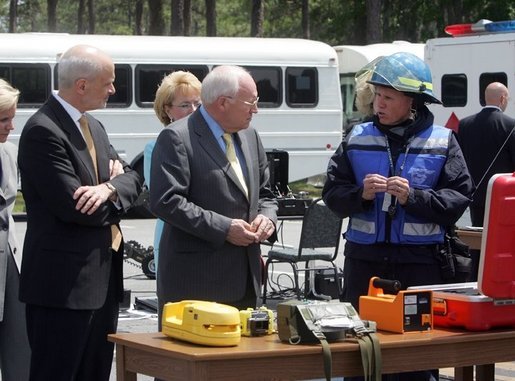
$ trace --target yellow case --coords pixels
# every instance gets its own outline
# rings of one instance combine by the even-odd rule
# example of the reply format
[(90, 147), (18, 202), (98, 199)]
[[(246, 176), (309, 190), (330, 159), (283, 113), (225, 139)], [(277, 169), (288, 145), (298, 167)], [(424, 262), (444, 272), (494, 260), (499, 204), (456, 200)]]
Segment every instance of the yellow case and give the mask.
[(213, 302), (193, 300), (186, 300), (179, 302), (165, 304), (163, 311), (162, 322), (162, 331), (166, 336), (198, 344), (210, 346), (234, 346), (239, 344), (241, 336), (240, 323), (240, 315), (237, 308), (230, 306)]

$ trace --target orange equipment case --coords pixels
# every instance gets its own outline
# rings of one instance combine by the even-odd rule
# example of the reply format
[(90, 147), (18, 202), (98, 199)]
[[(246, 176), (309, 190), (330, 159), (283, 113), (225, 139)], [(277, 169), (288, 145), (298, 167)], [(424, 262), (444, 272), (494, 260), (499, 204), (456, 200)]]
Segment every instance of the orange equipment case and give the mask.
[[(369, 282), (368, 296), (360, 296), (359, 303), (359, 314), (362, 319), (370, 320), (376, 322), (377, 329), (387, 331), (399, 333), (427, 331), (433, 329), (432, 302), (432, 290), (406, 290), (400, 291), (400, 284), (398, 281), (386, 280), (376, 277), (372, 277)], [(384, 292), (383, 288), (388, 288), (397, 294), (388, 294)]]
[(435, 326), (452, 327), (462, 327), (474, 331), (480, 331), (505, 326), (515, 327), (515, 173), (511, 174), (496, 174), (490, 179), (487, 190), (486, 207), (480, 257), (478, 282), (413, 287), (413, 289), (422, 289), (433, 290), (433, 321)]

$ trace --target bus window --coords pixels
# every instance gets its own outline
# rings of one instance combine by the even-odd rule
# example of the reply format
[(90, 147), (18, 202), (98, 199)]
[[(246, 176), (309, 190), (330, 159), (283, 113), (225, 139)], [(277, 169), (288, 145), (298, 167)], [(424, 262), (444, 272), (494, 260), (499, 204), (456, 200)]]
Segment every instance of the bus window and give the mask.
[(250, 72), (256, 83), (259, 97), (259, 102), (258, 106), (262, 108), (268, 108), (279, 107), (282, 102), (282, 89), (281, 85), (282, 81), (281, 69), (278, 67), (248, 67), (247, 65), (246, 69)]
[(115, 67), (115, 81), (114, 85), (116, 91), (114, 95), (110, 96), (107, 105), (108, 108), (115, 108), (113, 107), (121, 108), (130, 106), (132, 96), (131, 69), (130, 65), (120, 65), (116, 64)]
[(318, 102), (318, 83), (317, 72), (315, 68), (309, 68), (295, 67), (295, 68), (286, 68), (286, 102), (291, 107), (315, 107)]
[(7, 65), (3, 64), (0, 67), (0, 77), (4, 78), (20, 91), (20, 95), (18, 107), (23, 108), (32, 108), (37, 107), (43, 104), (49, 96), (50, 88), (50, 67), (46, 64), (11, 64)]
[(481, 73), (479, 80), (479, 89), (480, 103), (482, 107), (486, 105), (484, 92), (486, 88), (490, 83), (495, 82), (499, 82), (507, 86), (507, 77), (506, 73), (502, 72), (498, 72), (494, 73)]
[(448, 74), (442, 76), (441, 83), (442, 102), (444, 107), (462, 107), (466, 106), (467, 102), (467, 76), (464, 74)]
[(165, 76), (172, 72), (180, 70), (188, 71), (195, 75), (201, 82), (209, 71), (207, 66), (194, 65), (188, 66), (182, 65), (137, 65), (135, 70), (136, 86), (136, 103), (141, 107), (152, 107), (156, 92), (160, 83)]

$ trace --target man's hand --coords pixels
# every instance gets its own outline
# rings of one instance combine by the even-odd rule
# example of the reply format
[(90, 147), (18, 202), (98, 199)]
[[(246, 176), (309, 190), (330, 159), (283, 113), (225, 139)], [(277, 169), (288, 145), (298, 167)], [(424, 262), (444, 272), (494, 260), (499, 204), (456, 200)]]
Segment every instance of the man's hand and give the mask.
[(362, 198), (365, 200), (371, 200), (375, 199), (376, 193), (381, 192), (385, 192), (387, 189), (387, 178), (381, 175), (377, 174), (367, 174), (363, 181), (363, 187)]
[(231, 224), (226, 240), (231, 243), (237, 246), (247, 246), (255, 242), (256, 238), (256, 234), (252, 230), (250, 224), (243, 220), (239, 219), (232, 219)]
[(275, 226), (273, 222), (268, 218), (260, 214), (252, 221), (251, 226), (252, 231), (255, 232), (255, 243), (259, 243), (264, 241), (272, 235), (275, 230)]
[(387, 192), (393, 196), (397, 197), (399, 204), (404, 205), (406, 204), (409, 196), (410, 190), (409, 180), (398, 176), (394, 176), (387, 179)]
[(100, 184), (95, 186), (81, 186), (75, 191), (73, 196), (74, 200), (77, 200), (76, 209), (80, 211), (81, 213), (90, 215), (94, 213), (104, 202), (106, 202), (111, 194), (111, 191), (104, 184)]

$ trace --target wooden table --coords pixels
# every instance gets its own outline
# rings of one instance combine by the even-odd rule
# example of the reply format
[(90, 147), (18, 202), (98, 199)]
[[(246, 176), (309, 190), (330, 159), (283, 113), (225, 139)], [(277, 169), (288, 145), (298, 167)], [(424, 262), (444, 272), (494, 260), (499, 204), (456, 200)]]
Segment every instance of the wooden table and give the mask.
[[(135, 381), (137, 372), (167, 380), (292, 380), (322, 378), (324, 374), (321, 345), (291, 345), (280, 342), (276, 334), (262, 337), (242, 337), (241, 343), (234, 347), (205, 347), (174, 340), (159, 333), (120, 333), (109, 335), (109, 340), (116, 343), (116, 364), (118, 381)], [(430, 332), (400, 334), (386, 333), (379, 333), (383, 360), (383, 373), (390, 373), (437, 368), (456, 367), (455, 380), (472, 380), (472, 366), (515, 360), (515, 330), (495, 330), (483, 332), (473, 332), (438, 329)], [(331, 343), (333, 366), (333, 376), (350, 376), (362, 374), (361, 361), (358, 344), (350, 342)], [(481, 372), (480, 366), (476, 380), (494, 380), (492, 372)]]
[(481, 248), (482, 236), (482, 232), (480, 231), (468, 230), (463, 229), (458, 229), (457, 228), (456, 233), (461, 240), (466, 244), (468, 245), (470, 249), (480, 250)]

